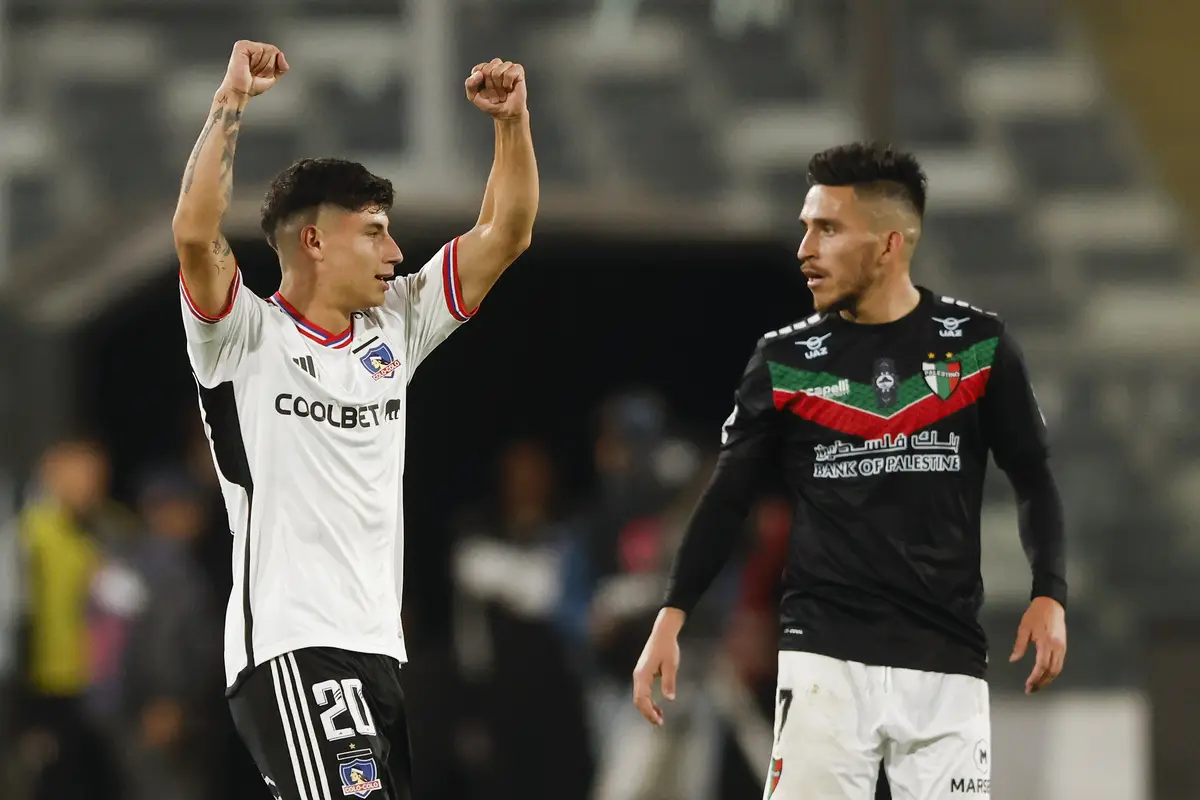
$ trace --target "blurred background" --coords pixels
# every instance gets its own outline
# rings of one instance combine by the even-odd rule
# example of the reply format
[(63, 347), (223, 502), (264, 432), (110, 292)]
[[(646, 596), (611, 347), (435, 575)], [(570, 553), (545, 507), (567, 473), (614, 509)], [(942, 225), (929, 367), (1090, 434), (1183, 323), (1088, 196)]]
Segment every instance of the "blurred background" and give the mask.
[(169, 224), (181, 173), (236, 38), (278, 43), (294, 67), (284, 84), (251, 106), (239, 141), (235, 203), (225, 227), (253, 290), (269, 294), (279, 279), (274, 257), (257, 232), (257, 206), (269, 177), (301, 155), (353, 157), (397, 183), (393, 231), (414, 266), (474, 221), (491, 157), (491, 124), (463, 99), (461, 83), (472, 65), (496, 55), (525, 63), (544, 194), (535, 242), (468, 324), (426, 361), (410, 389), (405, 612), (411, 662), (403, 671), (411, 709), (419, 797), (698, 800), (760, 797), (769, 759), (775, 648), (775, 598), (790, 509), (765, 486), (734, 559), (685, 630), (683, 682), (663, 732), (643, 726), (629, 702), (629, 676), (655, 611), (682, 524), (707, 476), (737, 380), (759, 334), (807, 315), (810, 300), (794, 261), (807, 158), (832, 144), (873, 136), (916, 150), (931, 179), (929, 214), (914, 273), (919, 282), (1003, 314), (1024, 346), (1053, 438), (1070, 533), (1070, 651), (1065, 674), (1047, 696), (1020, 695), (1030, 664), (1005, 663), (1030, 586), (1010, 489), (993, 471), (984, 514), (985, 623), (993, 642), (993, 797), (1027, 800), (1193, 800), (1200, 795), (1195, 728), (1200, 670), (1200, 290), (1193, 238), (1200, 209), (1200, 106), (1184, 98), (1200, 66), (1194, 45), (1200, 5), (1166, 0), (582, 0), (0, 0), (0, 647), (0, 798), (268, 798), (264, 785), (235, 738), (222, 695), (220, 622), (230, 583), (228, 533), (185, 355)]

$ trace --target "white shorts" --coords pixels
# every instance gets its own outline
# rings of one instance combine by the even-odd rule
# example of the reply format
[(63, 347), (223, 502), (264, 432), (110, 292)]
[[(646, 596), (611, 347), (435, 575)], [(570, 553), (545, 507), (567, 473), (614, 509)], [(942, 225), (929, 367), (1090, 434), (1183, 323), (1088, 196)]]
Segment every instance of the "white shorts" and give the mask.
[(990, 796), (990, 724), (988, 683), (973, 677), (867, 665), (801, 652), (780, 652), (775, 719), (775, 738), (764, 800), (873, 800), (881, 761), (884, 765), (893, 800), (987, 800)]

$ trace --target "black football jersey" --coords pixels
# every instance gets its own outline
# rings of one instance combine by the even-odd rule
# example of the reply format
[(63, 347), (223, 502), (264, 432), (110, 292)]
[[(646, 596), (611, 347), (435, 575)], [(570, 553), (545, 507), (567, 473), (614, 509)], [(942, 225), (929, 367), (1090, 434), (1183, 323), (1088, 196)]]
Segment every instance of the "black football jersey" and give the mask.
[[(978, 618), (984, 592), (980, 570), (980, 520), (984, 478), (990, 452), (1003, 470), (1020, 470), (1024, 464), (1044, 465), (1047, 458), (1045, 427), (1020, 352), (998, 317), (966, 303), (921, 289), (918, 307), (898, 321), (875, 325), (851, 323), (836, 314), (816, 315), (760, 338), (736, 394), (735, 408), (723, 427), (719, 470), (738, 472), (747, 486), (767, 469), (780, 470), (795, 509), (781, 607), (782, 647), (877, 665), (984, 676), (987, 646)], [(1058, 567), (1035, 577), (1035, 594), (1064, 595), (1066, 583)], [(691, 526), (705, 526), (703, 500)], [(687, 594), (675, 578), (672, 592)]]

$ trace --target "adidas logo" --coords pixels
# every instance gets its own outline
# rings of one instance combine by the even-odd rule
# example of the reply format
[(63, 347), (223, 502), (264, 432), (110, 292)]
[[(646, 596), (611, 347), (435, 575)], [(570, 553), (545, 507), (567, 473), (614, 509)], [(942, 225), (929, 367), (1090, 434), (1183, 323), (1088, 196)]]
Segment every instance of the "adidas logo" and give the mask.
[(294, 363), (311, 376), (316, 378), (315, 366), (311, 355), (297, 357), (292, 359)]

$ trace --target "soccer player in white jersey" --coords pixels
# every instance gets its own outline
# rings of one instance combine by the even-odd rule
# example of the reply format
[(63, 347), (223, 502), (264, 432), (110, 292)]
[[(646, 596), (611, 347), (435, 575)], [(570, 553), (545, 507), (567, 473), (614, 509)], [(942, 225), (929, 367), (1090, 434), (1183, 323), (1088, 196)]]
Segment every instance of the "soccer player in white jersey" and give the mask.
[(289, 69), (282, 51), (268, 44), (239, 41), (184, 174), (173, 230), (181, 268), (181, 299), (188, 354), (198, 384), (201, 410), (221, 480), (234, 540), (233, 585), (226, 620), (225, 662), (229, 702), (237, 728), (275, 797), (290, 800), (411, 797), (411, 767), (399, 669), (406, 657), (401, 622), (403, 558), (402, 505), (406, 385), (423, 359), (475, 311), (490, 287), (529, 244), (540, 193), (521, 66), (498, 59), (475, 66), (465, 83), (467, 98), (495, 121), (495, 159), (476, 226), (445, 245), (415, 274), (394, 277), (403, 255), (388, 230), (393, 187), (358, 164), (333, 159), (301, 160), (275, 178), (262, 208), (262, 228), (279, 257), (282, 278), (278, 293), (265, 301), (244, 288), (238, 265), (219, 227), (230, 200), (236, 139), (249, 101), (271, 88)]

